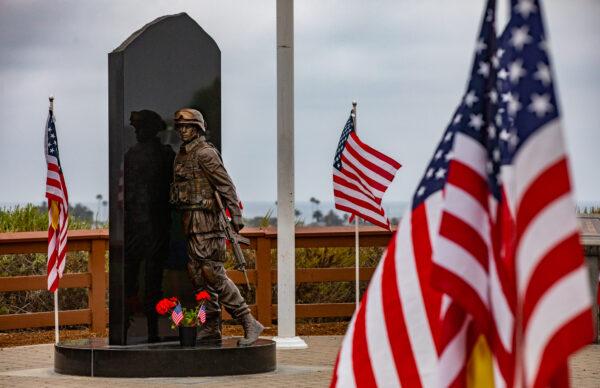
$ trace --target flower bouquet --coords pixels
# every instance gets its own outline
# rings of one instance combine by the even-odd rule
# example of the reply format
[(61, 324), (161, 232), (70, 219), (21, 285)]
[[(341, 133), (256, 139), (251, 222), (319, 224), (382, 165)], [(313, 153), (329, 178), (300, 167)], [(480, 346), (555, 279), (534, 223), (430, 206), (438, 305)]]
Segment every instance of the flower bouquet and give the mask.
[(206, 322), (206, 311), (205, 304), (210, 298), (209, 294), (205, 291), (200, 291), (194, 296), (198, 304), (195, 308), (187, 308), (182, 306), (179, 300), (175, 297), (165, 298), (159, 301), (156, 306), (157, 313), (161, 315), (168, 315), (172, 323), (171, 329), (179, 328), (180, 346), (189, 346), (193, 347), (196, 343), (197, 327)]

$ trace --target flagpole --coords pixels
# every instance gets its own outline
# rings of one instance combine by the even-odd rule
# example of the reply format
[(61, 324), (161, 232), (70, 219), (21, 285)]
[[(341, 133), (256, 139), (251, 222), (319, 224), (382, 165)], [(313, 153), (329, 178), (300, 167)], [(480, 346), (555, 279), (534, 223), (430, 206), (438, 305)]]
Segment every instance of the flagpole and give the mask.
[[(357, 309), (360, 301), (359, 280), (360, 263), (359, 262), (359, 223), (358, 216), (355, 215), (355, 308)], [(357, 109), (357, 102), (353, 100), (352, 105), (352, 114), (354, 125), (354, 130), (357, 131), (357, 115), (356, 117)]]
[[(54, 310), (55, 332), (55, 343), (58, 344), (59, 342), (59, 325), (58, 304), (58, 286), (57, 289), (53, 292), (54, 302)], [(54, 101), (54, 96), (50, 94), (49, 99), (49, 110), (53, 115)]]

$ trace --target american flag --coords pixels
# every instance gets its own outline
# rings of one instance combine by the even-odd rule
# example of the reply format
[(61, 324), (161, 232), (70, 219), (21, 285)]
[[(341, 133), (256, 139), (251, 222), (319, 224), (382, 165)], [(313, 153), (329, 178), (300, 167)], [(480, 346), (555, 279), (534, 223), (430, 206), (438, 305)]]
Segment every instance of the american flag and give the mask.
[[(468, 361), (482, 362), (481, 351), (487, 349), (487, 372), (478, 376), (480, 386), (545, 386), (552, 382), (565, 382), (566, 358), (592, 339), (591, 301), (571, 194), (565, 153), (552, 84), (539, 4), (530, 0), (515, 2), (510, 21), (497, 49), (494, 28), (494, 0), (487, 3), (470, 80), (463, 99), (440, 142), (396, 234), (392, 239), (350, 324), (336, 363), (332, 386), (464, 386), (472, 375), (467, 368)], [(433, 285), (444, 292), (443, 298)]]
[(381, 205), (382, 197), (393, 179), (397, 170), (401, 167), (400, 163), (363, 143), (359, 138), (355, 130), (354, 123), (355, 113), (352, 112), (343, 130), (336, 152), (333, 165), (333, 181), (335, 208), (352, 214), (382, 228), (389, 229), (390, 224)]
[[(486, 47), (496, 71), (479, 77), (488, 87), (478, 89), (486, 94), (476, 94), (478, 101), (464, 113), (470, 115), (483, 113), (483, 122), (480, 128), (467, 125), (458, 126), (454, 142), (454, 155), (449, 167), (439, 235), (435, 252), (433, 282), (464, 312), (463, 325), (444, 325), (442, 331), (448, 340), (442, 351), (440, 373), (442, 385), (452, 385), (464, 378), (473, 332), (483, 335), (490, 348), (493, 362), (493, 378), (499, 386), (543, 386), (568, 383), (567, 357), (591, 341), (593, 332), (588, 275), (583, 258), (558, 108), (552, 81), (547, 43), (543, 28), (540, 4), (535, 0), (522, 0), (513, 4), (510, 21), (500, 38), (498, 48)], [(465, 357), (456, 357), (460, 351)]]
[(53, 292), (57, 289), (65, 267), (67, 247), (68, 215), (68, 195), (62, 170), (59, 157), (58, 141), (53, 110), (50, 109), (46, 124), (45, 135), (45, 150), (47, 166), (46, 193), (46, 197), (48, 200), (48, 214), (49, 218), (48, 237), (47, 287), (49, 291)]
[(179, 324), (183, 319), (183, 313), (182, 308), (180, 303), (178, 303), (173, 310), (171, 316), (171, 318), (173, 322), (177, 327)]
[(200, 323), (204, 324), (206, 321), (206, 309), (203, 303), (200, 307), (198, 314), (198, 318), (200, 322)]

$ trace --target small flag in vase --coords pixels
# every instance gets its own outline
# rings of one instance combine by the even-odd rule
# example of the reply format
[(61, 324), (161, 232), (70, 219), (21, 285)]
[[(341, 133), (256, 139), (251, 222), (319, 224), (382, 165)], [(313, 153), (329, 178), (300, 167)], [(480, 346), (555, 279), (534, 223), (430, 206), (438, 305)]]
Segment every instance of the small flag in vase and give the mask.
[(183, 313), (182, 309), (181, 304), (177, 304), (173, 310), (171, 316), (171, 318), (175, 325), (178, 326), (179, 324), (183, 319)]
[(204, 324), (206, 321), (206, 310), (204, 304), (200, 307), (198, 314), (198, 318), (200, 322), (200, 323)]

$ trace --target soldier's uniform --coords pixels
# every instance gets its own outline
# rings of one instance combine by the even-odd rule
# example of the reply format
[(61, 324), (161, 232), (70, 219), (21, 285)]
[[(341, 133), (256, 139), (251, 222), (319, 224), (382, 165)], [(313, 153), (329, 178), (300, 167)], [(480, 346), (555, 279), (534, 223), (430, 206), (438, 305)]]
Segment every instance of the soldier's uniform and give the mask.
[[(182, 227), (187, 239), (187, 250), (189, 258), (188, 271), (195, 287), (200, 290), (206, 290), (211, 296), (210, 302), (206, 305), (207, 323), (201, 327), (200, 337), (210, 338), (220, 338), (220, 303), (232, 317), (241, 321), (245, 330), (255, 328), (260, 324), (251, 316), (249, 308), (237, 287), (227, 276), (224, 267), (226, 246), (225, 241), (225, 234), (219, 222), (219, 211), (215, 199), (215, 190), (220, 194), (224, 205), (229, 210), (235, 225), (241, 225), (241, 213), (235, 188), (224, 166), (218, 150), (211, 144), (206, 141), (201, 132), (198, 137), (186, 143), (182, 144), (174, 162), (174, 175), (171, 190), (171, 200), (182, 212)], [(189, 111), (202, 117), (199, 112), (189, 109), (182, 109), (175, 114), (176, 124), (186, 123)]]

